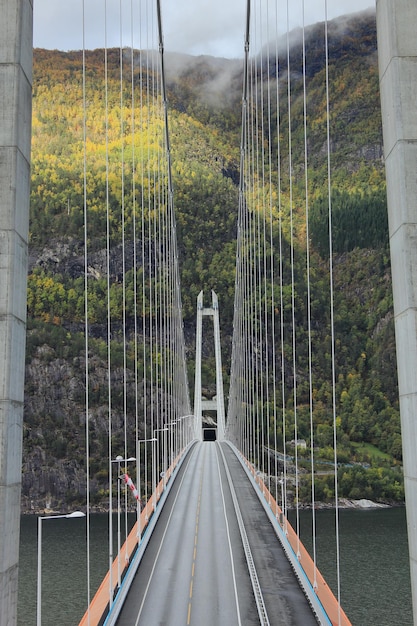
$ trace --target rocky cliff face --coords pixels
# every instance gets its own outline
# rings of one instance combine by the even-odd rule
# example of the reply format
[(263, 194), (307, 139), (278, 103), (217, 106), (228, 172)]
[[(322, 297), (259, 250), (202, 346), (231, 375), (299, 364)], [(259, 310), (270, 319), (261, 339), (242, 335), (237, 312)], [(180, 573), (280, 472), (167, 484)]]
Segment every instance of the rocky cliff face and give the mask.
[[(49, 463), (46, 451), (38, 444), (29, 452), (25, 452), (23, 463), (22, 496), (22, 513), (28, 513), (43, 510), (55, 510), (66, 511), (73, 501), (85, 501), (86, 495), (86, 487), (85, 472), (76, 461), (54, 459), (53, 465), (50, 458)], [(97, 481), (93, 481), (93, 488), (97, 489)]]
[[(86, 383), (85, 326), (81, 322), (61, 320), (55, 324), (48, 320), (48, 324), (28, 319), (23, 447), (22, 510), (28, 512), (46, 509), (63, 510), (72, 505), (82, 505), (86, 500)], [(108, 477), (109, 389), (107, 354), (107, 323), (99, 320), (89, 324), (88, 392), (89, 426), (90, 501), (97, 506), (108, 506)], [(122, 327), (120, 320), (111, 320), (111, 424), (114, 455), (123, 454), (124, 425), (126, 416), (128, 432), (135, 432), (136, 401), (138, 404), (139, 423), (144, 424), (145, 404), (150, 405), (151, 399), (143, 396), (143, 375), (139, 376), (137, 401), (135, 397), (135, 378), (133, 354), (134, 329), (133, 320), (127, 317), (126, 330), (128, 343), (127, 368), (123, 368)], [(40, 268), (49, 274), (82, 279), (84, 270), (82, 242), (72, 238), (52, 240), (46, 247), (30, 249), (30, 272)], [(91, 281), (98, 281), (106, 272), (106, 250), (98, 249), (89, 256), (88, 276)], [(110, 269), (112, 280), (117, 281), (123, 270), (123, 253), (120, 245), (111, 250)], [(190, 347), (190, 355), (194, 355), (195, 326), (187, 325), (184, 331)], [(125, 257), (132, 258), (133, 243), (126, 241)], [(137, 334), (138, 346), (142, 344), (141, 327)], [(130, 454), (134, 454), (135, 445), (132, 437)], [(210, 349), (204, 346), (204, 354), (210, 354)], [(212, 339), (212, 330), (208, 334), (208, 344)], [(160, 404), (164, 404), (163, 398), (158, 396)], [(158, 392), (154, 390), (154, 401)], [(135, 246), (141, 246), (139, 239)]]
[[(70, 359), (56, 358), (55, 349), (45, 343), (36, 349), (35, 354), (28, 359), (26, 370), (26, 390), (23, 440), (24, 444), (22, 494), (22, 507), (25, 512), (45, 509), (64, 509), (72, 503), (84, 503), (86, 498), (86, 438), (85, 359), (81, 355)], [(108, 400), (107, 395), (108, 377), (106, 364), (99, 356), (92, 354), (89, 360), (89, 416), (90, 496), (93, 503), (105, 499), (108, 483), (107, 457), (108, 453)], [(121, 440), (124, 422), (121, 400), (125, 383), (122, 369), (118, 368), (112, 372), (112, 429), (115, 447)], [(126, 394), (129, 410), (127, 417), (129, 428), (133, 428), (132, 398), (134, 391), (134, 372), (126, 371)], [(123, 451), (121, 446), (115, 455)]]

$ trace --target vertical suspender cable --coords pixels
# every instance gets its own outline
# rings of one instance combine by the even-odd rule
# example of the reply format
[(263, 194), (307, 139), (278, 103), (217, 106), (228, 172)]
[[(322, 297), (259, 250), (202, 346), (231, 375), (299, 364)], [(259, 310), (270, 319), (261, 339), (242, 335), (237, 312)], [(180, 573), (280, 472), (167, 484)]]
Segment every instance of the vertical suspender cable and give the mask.
[(244, 332), (246, 317), (243, 310), (245, 285), (247, 273), (243, 270), (246, 266), (247, 246), (245, 241), (246, 231), (246, 178), (245, 173), (247, 161), (247, 150), (249, 94), (249, 52), (250, 16), (251, 2), (247, 0), (246, 7), (246, 24), (244, 44), (243, 84), (242, 95), (241, 135), (240, 146), (240, 167), (236, 262), (232, 355), (231, 384), (229, 399), (227, 426), (227, 435), (243, 452), (245, 456), (249, 459), (249, 446), (246, 409), (248, 405), (247, 398), (247, 385), (244, 376), (248, 371), (243, 337), (248, 338)]
[[(120, 130), (121, 152), (121, 229), (122, 255), (122, 322), (123, 344), (123, 413), (124, 435), (124, 458), (128, 459), (128, 452), (127, 441), (128, 437), (127, 428), (127, 358), (126, 305), (126, 254), (125, 239), (126, 235), (125, 231), (126, 227), (125, 210), (125, 179), (124, 134), (125, 130), (124, 109), (124, 95), (123, 72), (124, 68), (123, 59), (123, 19), (122, 0), (119, 0), (120, 40), (119, 56), (120, 72)], [(128, 491), (125, 487), (124, 492), (124, 520), (125, 540), (127, 539), (128, 531), (127, 509), (128, 499)], [(128, 560), (127, 544), (125, 541), (125, 560)]]
[(254, 126), (255, 136), (255, 143), (254, 158), (255, 162), (253, 186), (254, 192), (254, 203), (253, 210), (255, 226), (255, 237), (254, 241), (255, 285), (256, 292), (255, 303), (255, 343), (257, 351), (256, 366), (256, 419), (257, 441), (258, 470), (263, 473), (263, 451), (262, 447), (263, 431), (263, 342), (263, 331), (261, 311), (262, 307), (262, 282), (261, 269), (262, 265), (261, 242), (261, 203), (260, 194), (264, 192), (261, 188), (262, 148), (263, 143), (262, 128), (262, 64), (263, 60), (262, 41), (262, 21), (261, 6), (259, 2), (259, 40), (255, 44), (260, 51), (254, 59), (255, 77), (255, 122)]
[[(256, 466), (259, 470), (259, 408), (257, 400), (258, 384), (258, 342), (257, 293), (257, 254), (256, 248), (257, 236), (256, 225), (257, 221), (256, 200), (255, 179), (257, 168), (256, 150), (257, 146), (256, 142), (257, 136), (256, 127), (258, 115), (257, 110), (257, 72), (256, 57), (252, 57), (251, 66), (251, 95), (252, 99), (251, 116), (250, 145), (250, 168), (249, 175), (251, 191), (251, 201), (248, 214), (250, 247), (250, 275), (249, 296), (251, 305), (250, 310), (250, 327), (252, 347), (250, 358), (252, 362), (252, 380), (251, 388), (252, 394), (251, 403), (253, 416), (251, 425), (253, 441), (254, 458)], [(253, 21), (255, 21), (255, 46), (256, 44), (256, 12), (253, 12)]]
[(167, 270), (168, 236), (167, 226), (168, 208), (167, 176), (166, 165), (168, 151), (166, 143), (167, 119), (165, 114), (167, 107), (166, 95), (164, 93), (164, 58), (161, 17), (159, 4), (157, 2), (157, 23), (159, 58), (158, 102), (160, 102), (157, 114), (161, 116), (165, 131), (158, 141), (159, 149), (158, 168), (159, 188), (158, 218), (159, 258), (159, 331), (160, 337), (159, 360), (159, 373), (161, 392), (161, 426), (169, 428), (169, 432), (165, 434), (165, 446), (164, 473), (167, 469), (172, 428), (171, 424), (172, 418), (170, 407), (172, 403), (168, 402), (167, 371), (167, 322), (166, 317), (168, 309), (167, 304), (168, 275)]
[[(131, 148), (132, 152), (131, 161), (132, 189), (132, 227), (133, 249), (133, 306), (134, 328), (134, 390), (135, 412), (135, 429), (134, 427), (135, 439), (136, 473), (136, 485), (140, 484), (139, 476), (140, 472), (139, 462), (138, 445), (137, 441), (141, 438), (139, 431), (139, 405), (138, 382), (138, 330), (137, 281), (137, 230), (136, 169), (136, 162), (135, 139), (136, 128), (135, 121), (135, 82), (134, 37), (133, 0), (131, 0), (130, 6), (131, 20)], [(139, 540), (140, 504), (140, 493), (136, 505), (136, 516), (138, 528), (137, 536)]]
[[(142, 305), (141, 315), (142, 317), (142, 354), (143, 380), (142, 385), (143, 407), (144, 439), (153, 438), (152, 429), (148, 436), (148, 424), (149, 418), (147, 396), (148, 377), (147, 376), (147, 334), (146, 321), (147, 317), (146, 302), (146, 253), (145, 242), (146, 238), (145, 219), (146, 202), (145, 189), (145, 151), (144, 147), (145, 127), (145, 121), (144, 110), (146, 103), (146, 94), (143, 94), (144, 76), (144, 64), (147, 59), (147, 52), (144, 56), (143, 46), (145, 37), (141, 37), (140, 62), (140, 74), (139, 78), (140, 86), (140, 126), (141, 132), (140, 153), (141, 181), (140, 185), (141, 189), (141, 251), (142, 273), (141, 289)], [(144, 446), (144, 482), (145, 502), (148, 502), (148, 449), (146, 443)], [(142, 24), (147, 22), (147, 10), (143, 13), (141, 9), (140, 22), (142, 35)], [(153, 462), (153, 452), (154, 446), (152, 442), (151, 462)], [(143, 3), (139, 3), (141, 8)], [(146, 80), (148, 73), (146, 70)]]
[(255, 125), (256, 148), (255, 152), (256, 166), (256, 176), (254, 180), (254, 214), (256, 222), (256, 254), (255, 258), (257, 279), (256, 316), (257, 324), (256, 341), (258, 352), (258, 357), (256, 361), (256, 373), (257, 383), (256, 387), (257, 425), (258, 465), (259, 470), (264, 475), (263, 450), (262, 446), (263, 438), (263, 396), (264, 392), (263, 381), (263, 350), (264, 336), (262, 320), (262, 232), (261, 221), (262, 205), (261, 194), (263, 194), (262, 179), (263, 140), (262, 77), (263, 52), (262, 47), (262, 16), (260, 12), (259, 19), (259, 40), (258, 47), (260, 51), (255, 61), (255, 108), (256, 112)]
[(251, 166), (251, 154), (250, 150), (252, 115), (252, 79), (251, 75), (252, 69), (251, 59), (247, 57), (247, 97), (246, 118), (245, 122), (246, 132), (244, 151), (244, 170), (242, 174), (244, 178), (244, 204), (242, 228), (242, 236), (244, 248), (242, 270), (244, 279), (242, 283), (243, 294), (242, 299), (242, 309), (245, 331), (242, 343), (243, 354), (245, 363), (244, 370), (245, 397), (246, 401), (245, 410), (245, 426), (248, 443), (248, 457), (253, 463), (255, 459), (255, 450), (252, 435), (253, 409), (252, 386), (252, 364), (253, 354), (250, 350), (252, 329), (251, 302), (249, 295), (252, 283), (251, 264), (252, 255), (251, 250), (250, 210), (251, 184), (250, 176)]
[[(158, 147), (155, 152), (154, 160), (152, 169), (153, 189), (154, 189), (152, 211), (152, 218), (153, 256), (152, 258), (154, 279), (153, 284), (153, 288), (154, 352), (153, 365), (155, 392), (153, 395), (156, 425), (158, 429), (162, 429), (162, 424), (160, 420), (160, 396), (158, 387), (159, 383), (159, 348), (160, 336), (158, 323), (159, 307), (159, 248), (158, 225), (159, 217), (160, 187), (158, 183), (159, 167), (160, 162), (159, 157), (158, 129), (155, 123), (158, 111), (158, 77), (156, 63), (156, 54), (152, 54), (152, 88), (151, 92), (153, 96), (153, 144)], [(160, 463), (157, 478), (158, 483), (161, 472), (164, 446), (163, 441), (164, 435), (161, 434), (160, 456)], [(154, 27), (154, 16), (152, 12), (152, 23)]]
[[(274, 250), (272, 228), (272, 198), (273, 194), (272, 177), (272, 137), (271, 84), (270, 76), (271, 72), (271, 56), (269, 32), (267, 29), (267, 48), (266, 52), (267, 60), (267, 130), (268, 152), (268, 215), (265, 208), (265, 221), (269, 220), (269, 267), (265, 257), (265, 277), (264, 281), (265, 289), (265, 313), (266, 325), (268, 325), (268, 318), (270, 315), (270, 343), (267, 342), (266, 351), (267, 373), (266, 377), (267, 399), (267, 469), (269, 494), (271, 494), (271, 487), (270, 478), (272, 473), (270, 449), (271, 449), (270, 433), (271, 423), (271, 403), (273, 408), (273, 423), (275, 424), (275, 343), (274, 314), (274, 271), (273, 266)], [(270, 361), (272, 370), (272, 378), (271, 393), (269, 390), (269, 365)], [(267, 26), (270, 22), (269, 0), (267, 0)], [(268, 297), (267, 280), (267, 276), (269, 272), (270, 294)], [(265, 248), (267, 244), (267, 234), (265, 229)], [(270, 349), (272, 351), (271, 360), (269, 356)], [(270, 296), (271, 302), (269, 306), (268, 302)], [(276, 483), (276, 472), (275, 474), (275, 485)]]
[[(149, 403), (150, 423), (152, 436), (157, 426), (154, 422), (154, 387), (153, 364), (153, 343), (154, 339), (153, 320), (153, 272), (152, 257), (153, 253), (152, 244), (152, 234), (151, 230), (152, 210), (151, 195), (152, 191), (151, 164), (151, 154), (150, 147), (152, 139), (151, 116), (151, 110), (152, 106), (151, 97), (151, 56), (149, 36), (149, 25), (152, 21), (148, 11), (147, 16), (147, 51), (146, 55), (147, 63), (146, 67), (147, 71), (146, 90), (147, 126), (147, 215), (148, 258), (147, 261), (148, 275), (149, 297), (148, 317), (149, 323), (148, 335), (149, 339), (149, 352), (148, 361), (149, 369)], [(156, 453), (152, 459), (152, 492), (156, 494), (156, 474), (158, 445), (154, 446)], [(154, 497), (153, 504), (155, 510), (156, 502)], [(148, 399), (144, 398), (147, 403)]]
[(249, 61), (250, 39), (251, 0), (247, 0), (245, 51), (244, 77), (242, 121), (241, 194), (243, 206), (243, 212), (241, 228), (241, 237), (243, 241), (242, 259), (241, 294), (240, 306), (242, 310), (243, 324), (243, 334), (240, 339), (243, 360), (242, 385), (245, 391), (244, 399), (245, 405), (244, 419), (245, 437), (247, 444), (247, 458), (253, 461), (252, 455), (254, 450), (250, 426), (252, 418), (252, 411), (250, 411), (251, 391), (251, 383), (248, 379), (250, 372), (249, 361), (252, 357), (248, 351), (249, 325), (249, 316), (248, 305), (250, 301), (248, 297), (249, 283), (248, 285), (250, 244), (248, 234), (248, 194), (250, 182), (248, 177), (250, 164), (248, 148), (249, 144), (250, 122), (250, 68)]
[(106, 164), (106, 247), (107, 301), (107, 375), (108, 397), (108, 462), (109, 484), (109, 529), (108, 533), (109, 553), (109, 605), (111, 608), (113, 601), (113, 582), (112, 573), (113, 551), (113, 479), (112, 459), (113, 457), (112, 450), (112, 398), (111, 375), (111, 323), (110, 290), (110, 213), (109, 190), (109, 109), (108, 86), (108, 60), (107, 37), (107, 0), (105, 0), (104, 10), (105, 26), (105, 48), (104, 52), (105, 74), (104, 82), (105, 94), (105, 142)]
[[(161, 425), (171, 424), (173, 417), (168, 408), (168, 400), (169, 394), (167, 386), (167, 331), (165, 327), (166, 322), (165, 317), (168, 311), (166, 298), (168, 285), (168, 268), (166, 256), (168, 249), (169, 234), (166, 224), (166, 219), (168, 215), (169, 206), (172, 199), (172, 186), (170, 160), (170, 150), (168, 126), (168, 109), (165, 82), (164, 51), (162, 28), (161, 9), (159, 0), (156, 2), (160, 80), (160, 87), (162, 103), (162, 112), (164, 128), (164, 144), (160, 144), (164, 146), (167, 167), (166, 172), (166, 181), (164, 176), (164, 184), (162, 188), (162, 197), (159, 206), (160, 226), (163, 236), (160, 246), (161, 264), (160, 295), (160, 313), (162, 361), (161, 366), (161, 378), (163, 398), (163, 420)], [(170, 433), (174, 426), (168, 426)], [(161, 210), (161, 201), (165, 210)], [(166, 473), (167, 467), (163, 467)], [(167, 185), (167, 190), (165, 187), (165, 181)]]
[(86, 107), (86, 59), (85, 36), (85, 0), (83, 0), (82, 7), (82, 25), (83, 39), (82, 68), (83, 115), (83, 202), (84, 206), (83, 210), (84, 214), (84, 298), (85, 320), (85, 444), (86, 448), (85, 452), (86, 456), (86, 504), (87, 512), (86, 529), (87, 551), (87, 597), (88, 607), (90, 604), (90, 492), (89, 439), (89, 344), (88, 334), (89, 332), (88, 311), (88, 249), (87, 192), (87, 130)]
[(295, 303), (295, 280), (294, 265), (295, 261), (294, 248), (295, 248), (294, 235), (293, 187), (292, 141), (291, 93), (290, 49), (289, 36), (289, 0), (287, 0), (287, 89), (288, 111), (288, 142), (289, 164), (289, 199), (290, 221), (290, 238), (291, 272), (291, 300), (292, 322), (292, 352), (293, 374), (293, 393), (294, 415), (294, 429), (295, 479), (296, 520), (297, 546), (297, 554), (299, 554), (299, 501), (298, 494), (299, 490), (298, 481), (298, 447), (297, 443), (298, 437), (297, 414), (297, 372), (296, 349)]
[[(153, 366), (155, 391), (153, 395), (156, 426), (160, 431), (163, 427), (161, 420), (160, 409), (159, 376), (159, 347), (160, 343), (159, 314), (159, 244), (158, 229), (160, 198), (160, 187), (158, 183), (160, 158), (158, 136), (158, 128), (155, 122), (159, 113), (158, 100), (158, 76), (156, 54), (152, 54), (152, 88), (151, 92), (153, 95), (153, 142), (156, 148), (152, 171), (153, 187), (154, 190), (152, 210), (153, 264), (153, 301), (154, 339)], [(159, 469), (157, 477), (158, 484), (162, 470), (163, 464), (164, 443), (165, 433), (160, 433), (161, 441), (159, 448), (160, 453), (159, 462)], [(152, 12), (152, 22), (154, 27), (154, 16)]]
[[(277, 359), (277, 351), (275, 327), (275, 318), (276, 308), (275, 295), (276, 291), (275, 286), (275, 249), (273, 229), (274, 219), (274, 194), (272, 181), (272, 177), (274, 169), (272, 154), (273, 143), (272, 130), (272, 96), (270, 80), (268, 81), (268, 103), (269, 113), (268, 117), (269, 121), (268, 137), (269, 147), (269, 223), (270, 257), (271, 293), (271, 325), (272, 347), (272, 394), (273, 416), (273, 438), (275, 493), (275, 501), (279, 503), (278, 494), (278, 464), (277, 417)], [(278, 92), (279, 73), (278, 68), (277, 33), (275, 30), (275, 71), (276, 89)], [(276, 112), (277, 136), (279, 133), (279, 113), (278, 106), (276, 106)], [(275, 0), (275, 27), (277, 24), (277, 1)], [(268, 44), (269, 58), (271, 58), (270, 44)], [(278, 179), (278, 195), (279, 198), (280, 180)], [(269, 24), (270, 18), (268, 13), (268, 22)]]
[[(150, 38), (149, 25), (150, 21), (149, 10), (149, 2), (145, 2), (145, 14), (142, 19), (147, 26), (146, 31), (144, 61), (142, 65), (145, 75), (141, 82), (144, 86), (145, 92), (141, 105), (141, 124), (145, 135), (142, 140), (142, 235), (142, 248), (143, 270), (142, 274), (143, 322), (144, 392), (144, 416), (145, 424), (149, 424), (150, 429), (149, 438), (153, 438), (152, 386), (151, 359), (152, 326), (151, 315), (151, 281), (152, 281), (150, 260), (151, 256), (150, 217), (151, 212), (150, 207), (151, 187), (150, 182), (150, 128), (151, 124), (150, 111)], [(152, 444), (150, 485), (151, 483), (151, 494), (154, 490), (154, 470), (156, 445)], [(145, 445), (145, 463), (147, 458)]]
[(280, 343), (281, 365), (281, 385), (282, 407), (282, 438), (283, 460), (283, 469), (281, 481), (283, 519), (284, 529), (285, 529), (287, 510), (287, 466), (286, 443), (286, 380), (284, 330), (284, 311), (283, 288), (284, 284), (283, 277), (283, 232), (282, 209), (282, 186), (281, 163), (281, 146), (280, 101), (279, 56), (278, 43), (279, 39), (278, 34), (278, 10), (276, 10), (275, 33), (275, 38), (276, 46), (275, 50), (276, 58), (276, 72), (277, 76), (276, 89), (277, 131), (277, 167), (278, 189), (278, 213), (279, 217), (278, 221), (279, 237), (279, 289), (280, 299), (279, 303), (280, 315)]
[(314, 568), (314, 579), (313, 586), (317, 588), (316, 571), (316, 527), (315, 496), (314, 433), (313, 410), (312, 360), (311, 314), (311, 295), (310, 272), (310, 251), (309, 228), (309, 196), (308, 163), (307, 119), (307, 100), (306, 77), (306, 54), (305, 31), (305, 0), (302, 0), (302, 44), (303, 72), (303, 113), (304, 147), (305, 196), (305, 214), (306, 236), (306, 266), (307, 288), (307, 314), (308, 336), (308, 369), (309, 391), (310, 438), (311, 476), (312, 532), (312, 545)]
[[(249, 286), (250, 310), (252, 353), (252, 386), (251, 384), (252, 396), (251, 403), (253, 415), (253, 421), (251, 425), (253, 440), (254, 459), (257, 467), (259, 470), (259, 450), (258, 427), (259, 417), (257, 399), (258, 369), (258, 354), (257, 335), (258, 331), (257, 312), (257, 287), (256, 220), (256, 199), (255, 184), (256, 162), (256, 146), (257, 100), (256, 102), (257, 88), (256, 84), (257, 76), (256, 58), (252, 55), (251, 64), (251, 101), (250, 154), (250, 168), (249, 172), (250, 190), (250, 202), (248, 215), (250, 246), (250, 277), (251, 281)], [(256, 12), (253, 10), (253, 21), (256, 22)], [(252, 36), (256, 44), (256, 29)]]
[[(256, 313), (257, 313), (257, 296), (256, 230), (255, 189), (256, 155), (256, 131), (255, 129), (257, 117), (256, 86), (256, 59), (252, 57), (251, 66), (251, 95), (252, 101), (250, 127), (250, 158), (249, 165), (250, 197), (251, 201), (248, 213), (249, 235), (249, 272), (250, 280), (248, 294), (250, 305), (249, 313), (250, 317), (250, 326), (251, 348), (249, 355), (251, 365), (251, 369), (250, 373), (251, 377), (251, 396), (252, 418), (250, 426), (252, 432), (254, 460), (257, 468), (259, 467), (258, 409), (257, 398), (258, 370), (258, 352), (257, 337), (258, 325)], [(256, 16), (256, 12), (252, 13)]]
[(327, 0), (325, 0), (325, 46), (326, 68), (326, 118), (327, 140), (327, 159), (328, 181), (328, 204), (329, 226), (329, 261), (330, 283), (330, 312), (331, 334), (332, 378), (332, 399), (333, 421), (334, 445), (334, 465), (335, 495), (335, 514), (336, 548), (337, 584), (338, 614), (338, 620), (340, 625), (341, 619), (340, 602), (341, 598), (340, 581), (340, 559), (339, 536), (338, 484), (337, 469), (337, 433), (336, 410), (336, 383), (335, 358), (334, 306), (333, 267), (332, 221), (332, 204), (331, 181), (330, 133), (330, 106), (329, 83), (329, 56), (328, 33), (328, 13)]
[[(265, 118), (264, 65), (265, 61), (264, 52), (264, 38), (262, 18), (263, 14), (263, 12), (259, 21), (260, 33), (260, 71), (259, 75), (260, 87), (259, 99), (260, 105), (260, 138), (261, 160), (261, 175), (258, 184), (261, 194), (259, 202), (259, 235), (262, 248), (259, 255), (259, 325), (261, 332), (260, 336), (261, 354), (260, 396), (261, 412), (261, 457), (262, 461), (261, 470), (263, 475), (265, 475), (265, 403), (268, 408), (268, 376), (269, 372), (268, 361), (268, 321), (267, 317), (266, 266), (266, 221), (265, 204)], [(260, 2), (260, 8), (262, 12), (263, 7), (262, 2)], [(267, 75), (269, 72), (269, 63), (267, 63)], [(269, 473), (267, 473), (268, 479), (268, 487), (269, 485)]]

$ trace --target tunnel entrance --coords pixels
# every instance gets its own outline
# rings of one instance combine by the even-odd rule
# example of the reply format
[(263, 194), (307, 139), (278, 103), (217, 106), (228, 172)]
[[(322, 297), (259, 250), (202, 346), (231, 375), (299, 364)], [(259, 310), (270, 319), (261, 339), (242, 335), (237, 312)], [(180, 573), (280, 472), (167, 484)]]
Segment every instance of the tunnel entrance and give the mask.
[(203, 428), (203, 441), (216, 441), (217, 439), (217, 428)]

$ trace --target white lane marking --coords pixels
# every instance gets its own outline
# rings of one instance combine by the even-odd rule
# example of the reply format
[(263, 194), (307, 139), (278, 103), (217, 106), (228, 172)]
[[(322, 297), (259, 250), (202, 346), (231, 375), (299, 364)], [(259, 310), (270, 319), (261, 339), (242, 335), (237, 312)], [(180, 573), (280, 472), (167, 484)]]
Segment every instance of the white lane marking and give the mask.
[(217, 465), (219, 477), (220, 489), (222, 497), (223, 506), (226, 528), (228, 540), (230, 557), (234, 589), (236, 606), (238, 625), (241, 626), (242, 624), (240, 614), (239, 603), (237, 589), (236, 576), (235, 572), (233, 554), (230, 535), (229, 527), (226, 510), (226, 506), (221, 476), (218, 452), (216, 447), (216, 455)]
[(223, 450), (219, 445), (219, 450), (221, 454), (234, 506), (239, 529), (241, 536), (242, 543), (247, 563), (257, 608), (261, 626), (268, 626), (270, 624), (265, 605), (251, 550), (241, 512), (230, 472)]
[(182, 485), (186, 475), (189, 463), (191, 462), (191, 459), (194, 455), (197, 445), (193, 451), (192, 455), (191, 455), (186, 467), (179, 486), (170, 514), (167, 521), (165, 530), (161, 539), (160, 545), (154, 561), (154, 563), (150, 574), (141, 605), (140, 605), (136, 621), (135, 622), (135, 626), (138, 626), (141, 615), (143, 608), (149, 589), (154, 573), (159, 556), (161, 552), (164, 541), (169, 527), (170, 521), (174, 511), (176, 503), (180, 493)]

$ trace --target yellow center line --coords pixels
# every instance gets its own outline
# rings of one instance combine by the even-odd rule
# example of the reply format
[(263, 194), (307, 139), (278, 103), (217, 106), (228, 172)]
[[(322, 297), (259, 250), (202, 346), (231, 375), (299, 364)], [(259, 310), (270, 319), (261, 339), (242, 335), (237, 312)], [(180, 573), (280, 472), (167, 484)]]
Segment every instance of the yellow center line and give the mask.
[(199, 527), (199, 519), (201, 502), (201, 498), (203, 479), (203, 471), (201, 474), (198, 499), (196, 515), (196, 521), (194, 542), (193, 557), (191, 572), (190, 590), (189, 597), (188, 609), (187, 618), (187, 626), (189, 626), (191, 622), (191, 604), (193, 592), (194, 576), (195, 570), (195, 566), (197, 550), (198, 533)]

